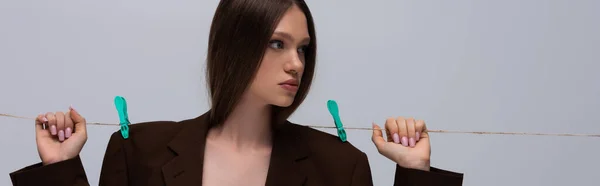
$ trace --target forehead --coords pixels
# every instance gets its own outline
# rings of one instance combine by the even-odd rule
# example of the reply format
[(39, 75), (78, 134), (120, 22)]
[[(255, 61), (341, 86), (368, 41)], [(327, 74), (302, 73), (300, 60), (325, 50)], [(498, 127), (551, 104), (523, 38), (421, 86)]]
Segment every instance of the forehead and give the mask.
[(290, 9), (288, 9), (282, 17), (275, 30), (275, 32), (282, 32), (287, 33), (298, 39), (309, 37), (308, 29), (307, 24), (307, 20), (305, 15), (302, 11), (297, 5), (293, 5)]

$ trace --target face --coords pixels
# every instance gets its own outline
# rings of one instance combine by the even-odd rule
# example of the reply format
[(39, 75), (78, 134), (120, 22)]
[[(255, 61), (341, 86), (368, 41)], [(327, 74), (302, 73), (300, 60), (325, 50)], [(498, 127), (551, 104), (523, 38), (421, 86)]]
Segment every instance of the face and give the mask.
[(305, 15), (300, 8), (294, 5), (283, 16), (276, 28), (270, 40), (265, 52), (263, 59), (255, 77), (248, 91), (249, 96), (266, 104), (284, 107), (290, 106), (293, 102), (300, 83), (304, 69), (305, 56), (304, 52), (310, 41), (310, 37), (308, 32), (307, 21)]

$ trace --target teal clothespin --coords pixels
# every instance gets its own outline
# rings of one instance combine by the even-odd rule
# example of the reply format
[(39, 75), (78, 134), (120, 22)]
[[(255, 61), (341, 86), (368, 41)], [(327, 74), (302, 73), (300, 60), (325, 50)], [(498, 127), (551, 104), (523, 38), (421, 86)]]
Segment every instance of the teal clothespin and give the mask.
[(127, 110), (127, 106), (126, 102), (124, 98), (120, 96), (116, 96), (114, 100), (115, 105), (120, 119), (120, 131), (124, 139), (128, 139), (129, 135), (129, 128), (130, 122), (128, 116)]
[(337, 129), (338, 136), (341, 140), (342, 142), (346, 142), (346, 133), (344, 129), (339, 115), (339, 111), (337, 103), (333, 100), (329, 100), (327, 103), (328, 109), (333, 118), (335, 124)]

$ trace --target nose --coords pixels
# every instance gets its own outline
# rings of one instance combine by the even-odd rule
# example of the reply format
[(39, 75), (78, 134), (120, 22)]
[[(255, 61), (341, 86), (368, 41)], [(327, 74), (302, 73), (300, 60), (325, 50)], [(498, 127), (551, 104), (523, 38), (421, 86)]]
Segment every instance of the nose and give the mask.
[(304, 63), (300, 55), (302, 55), (295, 52), (290, 52), (290, 57), (286, 64), (285, 65), (285, 71), (289, 73), (295, 73), (297, 74), (292, 74), (295, 78), (299, 78), (301, 77), (296, 77), (301, 75), (303, 71), (304, 67)]

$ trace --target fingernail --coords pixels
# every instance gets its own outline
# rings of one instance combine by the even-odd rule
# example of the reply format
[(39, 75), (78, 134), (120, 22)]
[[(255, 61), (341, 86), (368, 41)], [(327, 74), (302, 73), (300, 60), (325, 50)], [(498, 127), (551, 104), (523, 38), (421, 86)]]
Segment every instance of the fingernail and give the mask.
[(51, 125), (53, 126), (50, 126), (50, 130), (52, 135), (57, 135), (57, 130), (55, 125)]
[(69, 127), (70, 128), (66, 128), (65, 131), (65, 138), (67, 138), (71, 137), (72, 133), (72, 129)]
[(79, 114), (78, 110), (76, 110), (71, 104), (69, 107), (70, 111), (75, 112)]
[(49, 122), (48, 121), (46, 117), (43, 117), (43, 122), (45, 123)]
[(416, 144), (416, 142), (414, 138), (410, 138), (409, 141), (409, 143), (410, 147), (414, 147)]
[(61, 129), (58, 133), (59, 142), (60, 140), (61, 142), (64, 141), (65, 137), (64, 131), (62, 130)]
[(407, 147), (408, 145), (408, 138), (405, 136), (403, 136), (401, 142), (403, 146)]
[(393, 134), (393, 139), (394, 143), (398, 144), (399, 142), (400, 144), (400, 139), (398, 134), (396, 133)]
[(420, 137), (420, 132), (416, 132), (416, 141), (419, 141)]

